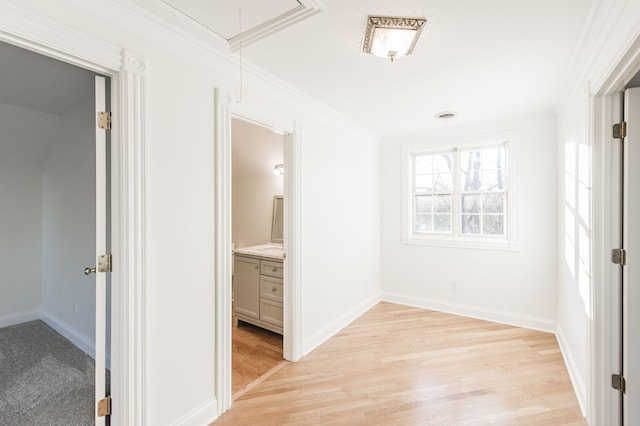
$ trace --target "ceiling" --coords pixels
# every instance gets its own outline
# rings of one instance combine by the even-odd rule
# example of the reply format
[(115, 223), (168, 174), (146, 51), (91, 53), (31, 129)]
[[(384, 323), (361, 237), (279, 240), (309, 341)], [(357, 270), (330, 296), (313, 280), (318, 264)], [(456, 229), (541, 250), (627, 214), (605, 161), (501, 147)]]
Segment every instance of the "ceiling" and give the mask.
[(0, 103), (2, 103), (56, 115), (60, 115), (93, 95), (95, 74), (89, 71), (0, 41), (0, 98)]
[[(243, 59), (250, 61), (301, 91), (381, 135), (417, 131), (451, 125), (498, 119), (553, 109), (559, 100), (560, 92), (575, 55), (593, 0), (482, 0), (322, 0), (324, 11), (260, 39), (242, 49)], [(368, 15), (425, 17), (428, 21), (412, 55), (392, 62), (362, 52), (362, 41)], [(179, 3), (192, 3), (181, 11), (226, 38), (234, 33), (233, 24), (237, 25), (238, 8), (242, 8), (248, 26), (268, 17), (263, 1), (214, 0), (165, 0), (180, 8)], [(457, 117), (445, 123), (433, 117), (441, 111), (454, 111)], [(273, 14), (278, 14), (287, 1), (274, 1)]]
[(227, 40), (237, 36), (244, 31), (253, 28), (270, 20), (275, 19), (285, 13), (299, 6), (299, 2), (295, 0), (217, 0), (213, 1), (203, 0), (162, 0), (167, 4), (195, 20)]

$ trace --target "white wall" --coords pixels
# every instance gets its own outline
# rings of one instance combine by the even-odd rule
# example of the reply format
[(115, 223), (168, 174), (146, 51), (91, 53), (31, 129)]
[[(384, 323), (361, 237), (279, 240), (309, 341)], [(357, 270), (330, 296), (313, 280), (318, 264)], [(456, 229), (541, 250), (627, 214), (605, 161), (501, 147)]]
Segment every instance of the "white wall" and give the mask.
[[(524, 118), (514, 118), (498, 122), (459, 127), (447, 125), (441, 129), (418, 134), (389, 136), (383, 139), (381, 157), (381, 229), (381, 277), (383, 298), (420, 306), (546, 330), (553, 331), (556, 314), (556, 278), (557, 274), (556, 223), (556, 134), (555, 120), (552, 114), (542, 113)], [(517, 148), (516, 168), (517, 187), (512, 189), (517, 198), (518, 240), (519, 249), (515, 251), (486, 250), (409, 245), (401, 243), (401, 210), (402, 200), (401, 147), (406, 144), (477, 136), (480, 141), (495, 132), (513, 134)], [(451, 282), (456, 284), (457, 292), (450, 291)]]
[(42, 175), (42, 315), (46, 322), (89, 354), (93, 356), (95, 335), (95, 289), (93, 276), (86, 277), (83, 272), (85, 266), (95, 266), (95, 157), (94, 102), (92, 97), (60, 116), (59, 124), (55, 129), (55, 145), (44, 165)]
[[(558, 262), (558, 335), (578, 399), (585, 414), (592, 415), (593, 411), (587, 405), (588, 385), (597, 383), (595, 377), (589, 379), (590, 369), (589, 361), (595, 359), (589, 355), (588, 331), (594, 321), (602, 322), (603, 318), (596, 318), (590, 307), (599, 305), (597, 300), (591, 300), (591, 294), (602, 294), (608, 283), (595, 281), (592, 276), (593, 264), (603, 265), (611, 261), (608, 257), (590, 259), (593, 248), (593, 236), (597, 233), (602, 235), (610, 230), (594, 227), (594, 220), (591, 216), (592, 211), (603, 212), (608, 206), (594, 205), (592, 191), (593, 179), (591, 171), (594, 163), (601, 163), (600, 151), (594, 152), (592, 137), (592, 96), (599, 92), (617, 65), (640, 34), (640, 2), (621, 0), (604, 0), (594, 3), (594, 9), (580, 45), (576, 52), (574, 64), (567, 74), (566, 84), (560, 94), (558, 126)], [(590, 418), (591, 425), (610, 420)], [(610, 374), (606, 365), (604, 374)], [(608, 253), (610, 247), (605, 247), (604, 252)], [(608, 376), (601, 378), (608, 382)]]
[[(65, 26), (131, 50), (143, 56), (148, 66), (148, 116), (145, 170), (146, 196), (146, 258), (149, 282), (146, 311), (149, 328), (145, 347), (149, 354), (145, 409), (148, 424), (202, 424), (215, 417), (215, 346), (214, 247), (213, 91), (216, 86), (232, 94), (237, 93), (239, 72), (235, 57), (220, 52), (214, 53), (189, 41), (189, 36), (177, 29), (170, 31), (139, 15), (132, 2), (64, 0), (54, 3), (44, 0), (11, 3), (35, 14), (49, 17)], [(302, 218), (303, 333), (318, 342), (350, 321), (362, 308), (364, 299), (374, 300), (379, 291), (379, 249), (378, 144), (375, 136), (332, 112), (306, 100), (279, 82), (260, 78), (247, 71), (244, 75), (243, 104), (263, 113), (267, 120), (292, 126), (294, 121), (303, 129), (302, 164), (303, 187)], [(327, 176), (327, 164), (333, 167)]]
[(232, 125), (232, 219), (233, 227), (232, 234), (235, 247), (238, 248), (267, 243), (271, 238), (272, 216), (274, 195), (283, 195), (283, 176), (273, 176), (274, 165), (283, 163), (283, 136), (266, 128), (240, 120), (234, 119)]
[(42, 192), (41, 169), (47, 154), (46, 146), (53, 142), (52, 131), (58, 124), (58, 117), (52, 115), (3, 104), (0, 104), (0, 272), (0, 327), (6, 326), (38, 318), (41, 304), (41, 282)]

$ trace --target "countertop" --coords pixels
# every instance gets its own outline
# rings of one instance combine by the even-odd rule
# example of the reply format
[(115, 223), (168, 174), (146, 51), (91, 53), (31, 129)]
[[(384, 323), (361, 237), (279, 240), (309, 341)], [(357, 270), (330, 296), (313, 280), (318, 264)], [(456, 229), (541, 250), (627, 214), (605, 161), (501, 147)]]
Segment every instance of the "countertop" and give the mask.
[(282, 244), (272, 243), (268, 243), (266, 244), (258, 245), (235, 249), (232, 253), (237, 254), (246, 255), (273, 259), (282, 260), (284, 259), (284, 255), (283, 248)]

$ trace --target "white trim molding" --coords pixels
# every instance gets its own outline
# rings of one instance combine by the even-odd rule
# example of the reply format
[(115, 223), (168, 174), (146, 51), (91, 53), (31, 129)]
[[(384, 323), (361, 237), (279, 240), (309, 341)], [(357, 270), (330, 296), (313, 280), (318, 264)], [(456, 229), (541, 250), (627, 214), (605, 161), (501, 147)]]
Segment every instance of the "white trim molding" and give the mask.
[(40, 312), (37, 308), (36, 310), (31, 310), (18, 312), (1, 316), (0, 317), (0, 328), (3, 328), (24, 323), (36, 320), (41, 319)]
[[(115, 117), (112, 138), (112, 198), (117, 200), (112, 206), (112, 251), (121, 266), (114, 269), (113, 280), (121, 285), (112, 285), (112, 328), (117, 334), (115, 341), (121, 343), (112, 346), (116, 351), (112, 387), (120, 397), (114, 400), (118, 407), (111, 421), (117, 424), (134, 424), (145, 425), (150, 416), (146, 390), (150, 388), (147, 371), (149, 360), (149, 317), (148, 313), (149, 301), (147, 274), (148, 269), (146, 224), (147, 218), (146, 199), (147, 195), (146, 168), (147, 76), (148, 68), (144, 58), (127, 50), (122, 50), (122, 66), (116, 86), (119, 102), (112, 102), (113, 113)], [(114, 91), (114, 83), (112, 79), (112, 99)]]
[(216, 87), (214, 91), (214, 127), (215, 207), (215, 283), (216, 305), (216, 337), (215, 384), (218, 415), (222, 414), (230, 408), (232, 403), (231, 355), (232, 351), (231, 323), (232, 319), (232, 291), (231, 287), (232, 277), (232, 185), (231, 181), (232, 149), (231, 131), (230, 96)]
[(241, 47), (245, 47), (258, 41), (276, 32), (280, 31), (319, 13), (325, 9), (323, 4), (318, 0), (300, 0), (298, 6), (268, 21), (247, 30), (229, 39), (229, 46), (232, 52), (238, 51)]
[(295, 131), (285, 136), (284, 149), (284, 163), (286, 171), (284, 182), (284, 224), (285, 228), (284, 249), (286, 256), (284, 263), (284, 333), (283, 350), (284, 358), (290, 361), (298, 361), (302, 356), (302, 267), (302, 237), (301, 233), (302, 225), (302, 131), (299, 125), (294, 125)]
[(583, 380), (580, 374), (580, 370), (577, 365), (575, 359), (561, 327), (557, 327), (556, 334), (557, 341), (573, 387), (583, 416), (586, 416), (587, 402), (587, 389)]
[(172, 423), (172, 426), (199, 426), (211, 424), (216, 418), (212, 418), (211, 413), (218, 413), (217, 401), (214, 399), (206, 402), (197, 407), (196, 409)]
[(389, 302), (447, 313), (489, 321), (514, 326), (555, 334), (556, 330), (556, 324), (555, 320), (491, 309), (461, 304), (404, 294), (388, 292), (382, 292), (382, 300)]

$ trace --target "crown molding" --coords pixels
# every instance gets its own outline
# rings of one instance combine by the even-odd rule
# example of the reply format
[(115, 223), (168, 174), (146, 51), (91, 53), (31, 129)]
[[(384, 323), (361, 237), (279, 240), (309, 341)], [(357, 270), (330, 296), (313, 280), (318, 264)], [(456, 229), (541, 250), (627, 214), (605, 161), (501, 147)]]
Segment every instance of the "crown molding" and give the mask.
[(121, 5), (127, 7), (137, 6), (147, 17), (160, 24), (169, 24), (180, 29), (191, 36), (220, 50), (227, 52), (235, 52), (240, 48), (256, 42), (276, 32), (291, 26), (325, 10), (324, 4), (319, 0), (299, 0), (300, 5), (262, 24), (247, 30), (228, 40), (208, 28), (174, 7), (160, 0), (113, 0)]
[(300, 5), (266, 22), (241, 33), (229, 39), (229, 46), (232, 52), (234, 52), (245, 46), (249, 45), (266, 37), (276, 32), (289, 27), (297, 23), (321, 12), (324, 10), (324, 5), (318, 1), (310, 1), (300, 1)]
[(111, 0), (125, 8), (130, 10), (135, 8), (136, 12), (142, 14), (148, 19), (173, 31), (177, 28), (181, 30), (199, 44), (203, 44), (210, 49), (229, 53), (229, 45), (226, 39), (191, 18), (177, 9), (166, 3), (160, 0)]
[[(145, 17), (153, 23), (162, 27), (173, 33), (179, 28), (187, 37), (192, 42), (218, 57), (221, 61), (233, 67), (240, 67), (239, 58), (233, 55), (226, 40), (160, 0), (111, 0), (126, 9)], [(366, 136), (373, 139), (379, 139), (380, 135), (367, 128), (338, 112), (329, 106), (310, 96), (306, 93), (271, 74), (259, 66), (244, 57), (242, 65), (246, 75), (264, 82), (263, 89), (271, 88), (277, 97), (285, 94), (294, 100), (303, 103), (327, 122)], [(319, 0), (298, 0), (308, 11), (307, 17), (325, 10), (324, 4)], [(303, 19), (301, 14), (296, 21), (290, 21), (290, 25)], [(253, 106), (245, 105), (249, 110)], [(243, 46), (247, 45), (243, 41)]]

